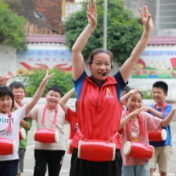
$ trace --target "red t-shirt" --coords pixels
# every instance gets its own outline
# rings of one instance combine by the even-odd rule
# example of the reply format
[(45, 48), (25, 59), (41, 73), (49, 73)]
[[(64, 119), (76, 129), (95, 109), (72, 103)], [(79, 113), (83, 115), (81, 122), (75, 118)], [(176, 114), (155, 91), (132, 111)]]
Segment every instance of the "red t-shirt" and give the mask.
[(75, 129), (77, 122), (78, 124), (77, 114), (74, 110), (73, 112), (70, 108), (68, 108), (65, 118), (65, 120), (69, 122), (70, 124), (70, 134), (69, 139), (72, 139), (75, 133)]

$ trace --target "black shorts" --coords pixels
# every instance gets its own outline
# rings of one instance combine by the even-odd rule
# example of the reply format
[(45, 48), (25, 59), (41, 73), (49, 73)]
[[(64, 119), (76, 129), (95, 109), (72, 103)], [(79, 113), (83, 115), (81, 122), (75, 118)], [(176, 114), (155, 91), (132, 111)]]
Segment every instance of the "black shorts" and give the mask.
[(78, 150), (79, 149), (75, 148), (72, 155), (71, 161), (70, 176), (121, 176), (122, 160), (120, 152), (120, 150), (116, 150), (116, 156), (114, 161), (104, 162), (94, 162), (81, 159), (80, 160), (77, 156)]

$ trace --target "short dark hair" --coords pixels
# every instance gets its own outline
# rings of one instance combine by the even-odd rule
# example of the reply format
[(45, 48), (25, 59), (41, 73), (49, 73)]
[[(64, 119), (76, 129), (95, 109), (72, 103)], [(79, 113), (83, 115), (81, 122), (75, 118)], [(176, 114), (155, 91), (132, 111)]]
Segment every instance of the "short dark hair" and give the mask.
[(130, 87), (126, 85), (123, 90), (124, 91), (128, 92), (132, 89)]
[(51, 90), (55, 91), (59, 93), (60, 93), (61, 97), (63, 96), (62, 90), (59, 86), (55, 85), (53, 85), (49, 87), (47, 91), (47, 93)]
[(168, 91), (168, 87), (167, 83), (166, 83), (163, 81), (158, 81), (153, 84), (153, 88), (156, 88), (154, 87), (159, 88), (163, 89), (164, 93), (167, 93)]
[(113, 58), (113, 53), (111, 51), (103, 49), (104, 48), (96, 48), (98, 49), (94, 49), (90, 54), (88, 58), (88, 64), (92, 64), (93, 60), (95, 55), (101, 53), (105, 53), (109, 55), (110, 57), (111, 64), (112, 64)]
[(12, 105), (11, 110), (14, 106), (14, 96), (11, 90), (8, 86), (0, 86), (0, 97), (9, 96), (11, 97), (12, 101)]
[(15, 88), (22, 88), (25, 92), (25, 88), (24, 85), (20, 82), (12, 82), (9, 86), (12, 91), (14, 87)]

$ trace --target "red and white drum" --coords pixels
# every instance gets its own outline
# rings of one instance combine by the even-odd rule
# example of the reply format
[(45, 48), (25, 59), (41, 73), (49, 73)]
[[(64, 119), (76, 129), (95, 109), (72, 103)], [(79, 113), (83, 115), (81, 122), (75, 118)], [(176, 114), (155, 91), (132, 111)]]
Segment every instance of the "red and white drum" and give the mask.
[(72, 144), (72, 139), (69, 139), (68, 141), (67, 148), (67, 152), (68, 154), (72, 154), (74, 148)]
[(57, 143), (59, 140), (59, 135), (58, 131), (50, 129), (37, 129), (34, 134), (34, 140), (42, 143)]
[(83, 141), (79, 141), (78, 150), (78, 158), (80, 158), (86, 160), (98, 162), (113, 161), (115, 159), (116, 149), (116, 145), (113, 143), (104, 141), (94, 140), (87, 140)]
[(11, 139), (5, 138), (0, 138), (0, 155), (10, 155), (14, 154), (15, 148), (15, 141)]
[(123, 149), (124, 154), (134, 158), (143, 159), (149, 159), (153, 156), (154, 150), (155, 149), (151, 146), (150, 145), (138, 142), (130, 141), (132, 142), (128, 141), (127, 141), (124, 146)]
[(151, 133), (151, 130), (148, 134), (149, 141), (156, 141), (154, 142), (161, 141), (165, 141), (167, 137), (167, 133), (165, 129), (161, 129), (157, 132), (153, 132), (153, 130)]
[(26, 138), (26, 133), (24, 128), (20, 128), (19, 131), (19, 140), (22, 140)]

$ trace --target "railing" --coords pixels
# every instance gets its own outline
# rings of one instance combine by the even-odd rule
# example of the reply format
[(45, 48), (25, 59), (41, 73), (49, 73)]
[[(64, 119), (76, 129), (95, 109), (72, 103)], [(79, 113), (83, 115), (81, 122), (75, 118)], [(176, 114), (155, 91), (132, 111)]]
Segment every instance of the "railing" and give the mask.
[(63, 0), (62, 5), (62, 19), (63, 19), (67, 17), (71, 14), (78, 11), (82, 8), (82, 4), (80, 3), (65, 2), (65, 0)]

